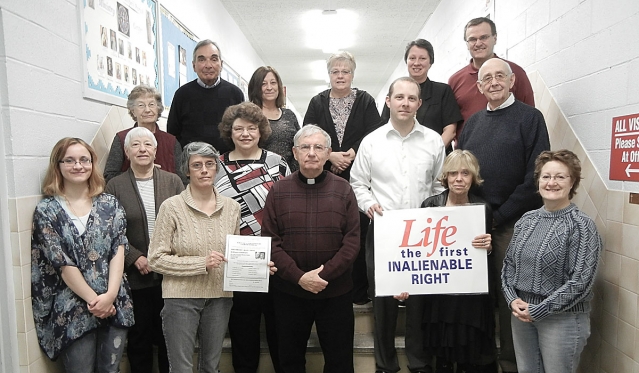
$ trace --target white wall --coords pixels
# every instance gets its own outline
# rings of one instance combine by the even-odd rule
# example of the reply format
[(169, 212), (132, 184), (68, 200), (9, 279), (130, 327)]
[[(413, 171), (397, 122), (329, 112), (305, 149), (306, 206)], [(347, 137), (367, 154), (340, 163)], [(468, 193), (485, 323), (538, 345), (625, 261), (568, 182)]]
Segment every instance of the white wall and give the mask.
[[(639, 182), (608, 181), (612, 117), (631, 114), (639, 112), (639, 16), (639, 1), (633, 0), (495, 0), (495, 13), (492, 19), (496, 21), (498, 35), (496, 53), (520, 65), (528, 72), (537, 70), (546, 83), (609, 189), (639, 192)], [(469, 19), (485, 15), (485, 0), (443, 0), (418, 36), (432, 41), (435, 51), (435, 62), (429, 75), (432, 80), (446, 82), (451, 74), (468, 63), (470, 56), (462, 39), (464, 26)], [(405, 64), (401, 60), (393, 76), (377, 98), (378, 104), (382, 102), (389, 83), (395, 78), (406, 74)]]

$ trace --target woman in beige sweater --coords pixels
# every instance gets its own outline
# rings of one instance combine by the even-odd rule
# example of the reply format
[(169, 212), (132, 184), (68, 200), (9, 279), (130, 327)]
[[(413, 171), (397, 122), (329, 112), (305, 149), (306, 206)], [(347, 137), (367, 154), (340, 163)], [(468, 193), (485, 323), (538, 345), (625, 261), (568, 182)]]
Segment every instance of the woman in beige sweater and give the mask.
[(180, 194), (166, 200), (160, 208), (149, 250), (149, 263), (152, 270), (163, 275), (162, 289), (165, 305), (162, 311), (163, 327), (171, 370), (175, 373), (192, 372), (192, 359), (197, 335), (199, 339), (199, 372), (209, 373), (218, 372), (223, 341), (232, 304), (232, 292), (223, 291), (223, 267), (227, 234), (239, 234), (240, 205), (231, 199), (220, 195), (213, 185), (219, 165), (219, 153), (210, 145), (199, 141), (185, 145), (182, 156), (181, 169), (190, 180), (189, 186)]

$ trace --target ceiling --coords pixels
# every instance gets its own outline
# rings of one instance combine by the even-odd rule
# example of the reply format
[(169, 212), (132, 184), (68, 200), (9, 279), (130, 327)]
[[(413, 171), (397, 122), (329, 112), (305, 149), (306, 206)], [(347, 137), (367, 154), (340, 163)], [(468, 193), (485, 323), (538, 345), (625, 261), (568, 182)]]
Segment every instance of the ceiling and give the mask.
[(326, 59), (331, 55), (306, 47), (306, 39), (301, 20), (303, 15), (310, 10), (345, 9), (356, 12), (359, 16), (354, 45), (346, 49), (355, 56), (357, 67), (354, 77), (353, 86), (367, 91), (375, 97), (403, 58), (405, 45), (417, 36), (441, 0), (349, 0), (337, 3), (330, 0), (220, 0), (266, 65), (274, 67), (279, 73), (285, 86), (288, 98), (299, 113), (303, 116), (311, 98), (328, 87), (326, 69), (322, 77), (313, 76), (312, 63)]

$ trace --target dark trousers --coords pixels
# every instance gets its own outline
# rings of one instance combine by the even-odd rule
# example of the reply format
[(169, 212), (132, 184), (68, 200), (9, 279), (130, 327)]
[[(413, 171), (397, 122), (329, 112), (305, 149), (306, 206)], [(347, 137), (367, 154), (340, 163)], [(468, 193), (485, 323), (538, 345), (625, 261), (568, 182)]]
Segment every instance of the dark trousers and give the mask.
[(231, 339), (233, 368), (236, 373), (256, 373), (258, 368), (260, 355), (260, 329), (262, 314), (264, 315), (267, 341), (273, 366), (276, 373), (281, 373), (278, 352), (277, 332), (272, 297), (271, 293), (234, 292), (233, 299), (233, 306), (231, 310), (229, 322), (229, 332)]
[(306, 348), (313, 324), (315, 323), (319, 341), (324, 357), (324, 373), (354, 373), (353, 357), (354, 319), (352, 303), (352, 295), (348, 293), (335, 297), (323, 299), (309, 299), (301, 298), (277, 291), (273, 291), (273, 298), (278, 330), (278, 336), (281, 368), (283, 373), (301, 373), (306, 372)]
[[(368, 230), (366, 242), (366, 254), (370, 294), (373, 300), (374, 326), (374, 352), (377, 370), (388, 372), (396, 372), (400, 371), (395, 345), (395, 339), (399, 302), (391, 296), (375, 297), (374, 244), (374, 225), (372, 221)], [(425, 371), (433, 358), (426, 353), (423, 345), (424, 337), (422, 327), (425, 297), (418, 295), (412, 295), (405, 301), (406, 309), (406, 324), (405, 349), (410, 371)]]
[(516, 372), (517, 368), (511, 325), (511, 311), (501, 290), (501, 273), (507, 249), (514, 232), (514, 225), (516, 221), (514, 220), (502, 224), (492, 231), (492, 246), (493, 244), (494, 267), (492, 272), (494, 277), (494, 284), (498, 287), (495, 291), (495, 295), (497, 299), (499, 319), (499, 328), (500, 347), (498, 361), (503, 371)]
[(163, 334), (160, 313), (164, 305), (162, 294), (161, 285), (148, 288), (140, 289), (131, 291), (134, 305), (134, 313), (135, 323), (129, 330), (128, 337), (127, 354), (131, 370), (131, 372), (142, 373), (151, 373), (153, 365), (153, 345), (158, 345), (158, 365), (160, 373), (169, 373), (169, 365), (166, 346)]
[(370, 221), (366, 214), (360, 212), (360, 250), (356, 259), (353, 265), (352, 277), (353, 283), (353, 287), (352, 294), (354, 303), (365, 303), (369, 300), (368, 291), (368, 283), (366, 261), (366, 252), (365, 248), (366, 244), (366, 239), (368, 228)]

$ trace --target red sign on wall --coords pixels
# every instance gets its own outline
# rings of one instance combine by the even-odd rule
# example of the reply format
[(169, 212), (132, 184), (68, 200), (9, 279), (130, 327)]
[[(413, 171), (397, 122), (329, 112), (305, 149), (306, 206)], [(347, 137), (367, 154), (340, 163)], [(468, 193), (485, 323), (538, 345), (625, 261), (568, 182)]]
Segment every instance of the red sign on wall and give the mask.
[(610, 180), (633, 181), (639, 181), (639, 114), (626, 115), (628, 116), (614, 117), (612, 121), (611, 152), (610, 157)]

